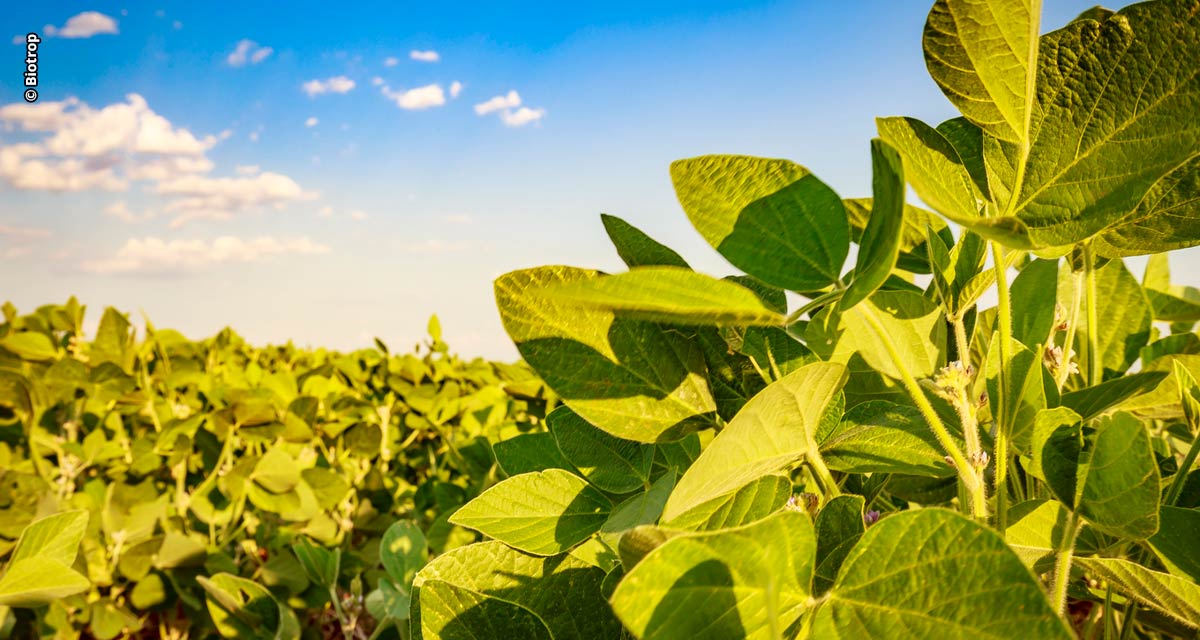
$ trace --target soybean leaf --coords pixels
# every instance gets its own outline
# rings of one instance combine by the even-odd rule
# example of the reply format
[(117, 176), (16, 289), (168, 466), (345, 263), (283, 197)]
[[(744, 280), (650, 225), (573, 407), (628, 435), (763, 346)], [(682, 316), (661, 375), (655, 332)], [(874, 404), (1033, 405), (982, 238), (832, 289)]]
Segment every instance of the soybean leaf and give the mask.
[(754, 397), (713, 440), (681, 478), (664, 509), (663, 519), (669, 521), (694, 507), (739, 488), (761, 476), (785, 470), (818, 450), (813, 436), (823, 413), (845, 382), (845, 368), (839, 364), (822, 362), (807, 365), (768, 386)]
[[(952, 242), (953, 239), (949, 228), (940, 216), (928, 210), (906, 203), (904, 207), (904, 220), (901, 232), (900, 256), (897, 262), (897, 268), (914, 273), (930, 273), (927, 251), (925, 231), (927, 226), (932, 227), (935, 233), (945, 242)], [(852, 198), (842, 200), (851, 226), (851, 239), (860, 243), (863, 232), (870, 219), (873, 203), (871, 198)]]
[(641, 267), (628, 272), (549, 287), (542, 293), (547, 299), (592, 308), (614, 311), (625, 317), (656, 322), (703, 325), (725, 324), (778, 326), (783, 324), (784, 316), (767, 308), (754, 292), (734, 282), (718, 279), (680, 267)]
[(1196, 545), (1200, 537), (1200, 511), (1164, 505), (1159, 511), (1160, 523), (1159, 529), (1147, 542), (1171, 574), (1188, 578), (1200, 585), (1200, 545)]
[(896, 349), (896, 354), (911, 374), (919, 378), (931, 376), (942, 363), (946, 329), (939, 306), (932, 300), (911, 292), (878, 291), (862, 303), (842, 313), (826, 308), (806, 328), (806, 344), (822, 358), (836, 362), (848, 363), (857, 354), (873, 369), (891, 378), (899, 379), (903, 376), (886, 343), (890, 341)]
[[(1098, 330), (1101, 362), (1106, 379), (1127, 371), (1137, 358), (1140, 351), (1149, 341), (1153, 314), (1142, 288), (1121, 260), (1114, 260), (1096, 272), (1097, 302), (1097, 313), (1100, 323)], [(1060, 300), (1070, 301), (1077, 283), (1065, 264), (1060, 272), (1059, 289)], [(1078, 318), (1077, 341), (1079, 345), (1088, 345), (1090, 332), (1085, 313), (1080, 313)], [(1088, 370), (1088, 348), (1077, 348), (1080, 371)]]
[(736, 267), (768, 284), (795, 291), (815, 291), (836, 282), (849, 250), (849, 229), (843, 205), (836, 193), (804, 168), (789, 161), (745, 156), (713, 155), (675, 161), (671, 166), (671, 175), (678, 199), (693, 225), (708, 242)]
[(9, 560), (13, 564), (25, 559), (42, 558), (56, 561), (68, 567), (74, 564), (80, 544), (86, 531), (89, 518), (87, 510), (75, 510), (52, 515), (36, 520), (24, 528)]
[(792, 493), (792, 484), (789, 478), (782, 475), (770, 474), (755, 479), (734, 491), (708, 500), (664, 521), (665, 526), (677, 529), (707, 531), (739, 526), (760, 520), (777, 511), (785, 505)]
[(301, 538), (291, 547), (309, 580), (325, 588), (332, 588), (336, 585), (340, 569), (341, 555), (341, 548), (332, 550), (314, 545), (305, 538)]
[(1081, 454), (1078, 470), (1076, 509), (1097, 531), (1120, 537), (1144, 539), (1154, 534), (1159, 527), (1158, 504), (1161, 491), (1159, 471), (1145, 426), (1131, 414), (1120, 412), (1094, 420), (1095, 433)]
[(584, 281), (600, 277), (593, 271), (563, 267), (545, 267), (509, 273), (495, 281), (496, 296), (504, 327), (527, 362), (563, 400), (588, 422), (618, 437), (645, 442), (675, 440), (709, 423), (716, 408), (707, 380), (703, 354), (683, 336), (650, 323), (615, 317), (611, 311), (592, 309), (545, 298), (539, 291), (545, 287)]
[[(1129, 256), (1187, 248), (1195, 244), (1195, 238), (1200, 236), (1200, 156), (1196, 156), (1157, 181), (1143, 197), (1134, 213), (1123, 223), (1108, 230), (1097, 239), (1097, 252), (1103, 256)], [(1187, 305), (1195, 313), (1194, 297)]]
[(406, 592), (410, 591), (414, 576), (425, 564), (427, 556), (427, 544), (424, 534), (415, 523), (408, 521), (397, 521), (386, 530), (381, 540), (379, 553), (381, 562), (394, 583)]
[(902, 159), (905, 178), (914, 188), (921, 199), (936, 211), (955, 221), (979, 219), (977, 193), (970, 176), (958, 152), (950, 142), (935, 129), (917, 119), (904, 117), (876, 118), (877, 127), (880, 138), (896, 150)]
[(91, 585), (88, 579), (57, 559), (46, 556), (36, 556), (10, 562), (0, 582), (0, 606), (24, 608), (40, 607), (89, 589)]
[(1041, 4), (1039, 0), (937, 0), (930, 12), (924, 29), (923, 46), (928, 71), (945, 94), (967, 119), (997, 139), (1018, 143), (1028, 140), (1033, 98), (1033, 79), (1037, 64), (1038, 41)]
[[(418, 573), (414, 585), (419, 594), (418, 599), (424, 604), (424, 585), (431, 581), (439, 581), (480, 594), (484, 597), (514, 604), (535, 614), (542, 622), (555, 640), (584, 640), (619, 637), (622, 628), (601, 594), (601, 583), (605, 576), (603, 571), (569, 555), (547, 558), (526, 554), (495, 540), (456, 548), (437, 557)], [(443, 608), (443, 616), (460, 616), (470, 607), (472, 603), (464, 603), (465, 608), (453, 606)], [(496, 636), (517, 638), (523, 636)]]
[(1075, 509), (1078, 483), (1079, 458), (1084, 444), (1080, 416), (1067, 407), (1040, 410), (1036, 415), (1032, 431), (1030, 473), (1044, 480), (1056, 498), (1070, 508)]
[(58, 353), (56, 347), (48, 336), (39, 332), (26, 331), (24, 332), (12, 333), (0, 338), (0, 347), (15, 354), (20, 358), (31, 361), (43, 361), (56, 359)]
[(209, 578), (202, 576), (195, 578), (207, 594), (207, 607), (215, 625), (222, 636), (230, 638), (256, 638), (280, 640), (299, 637), (300, 633), (299, 623), (291, 608), (280, 605), (266, 588), (250, 580), (238, 577), (228, 573), (219, 573)]
[(553, 555), (567, 550), (597, 531), (607, 519), (612, 507), (610, 502), (602, 493), (571, 473), (556, 468), (544, 471), (524, 474), (503, 480), (463, 506), (450, 517), (450, 523), (473, 529), (528, 553), (539, 555)]
[(786, 510), (758, 523), (710, 533), (682, 535), (672, 538), (648, 554), (622, 580), (610, 600), (614, 611), (629, 630), (642, 640), (705, 639), (767, 637), (779, 637), (809, 608), (816, 541), (811, 521), (802, 514)]
[(675, 474), (666, 472), (646, 490), (633, 496), (616, 506), (599, 531), (603, 534), (623, 532), (642, 525), (648, 525), (657, 522), (675, 483)]
[(776, 327), (748, 327), (745, 332), (738, 352), (749, 357), (758, 368), (776, 380), (817, 359), (811, 350), (784, 330)]
[(1162, 371), (1143, 371), (1108, 380), (1094, 386), (1063, 394), (1061, 398), (1062, 406), (1070, 408), (1086, 420), (1099, 415), (1111, 408), (1119, 406), (1125, 401), (1147, 392), (1159, 385), (1168, 374)]
[(1185, 623), (1193, 628), (1200, 627), (1200, 586), (1191, 580), (1166, 573), (1151, 570), (1132, 562), (1116, 558), (1082, 557), (1075, 560), (1086, 569), (1117, 585), (1123, 592), (1147, 606)]
[(626, 532), (621, 536), (618, 547), (618, 552), (621, 563), (626, 572), (630, 571), (648, 554), (671, 538), (685, 534), (685, 531), (651, 525), (642, 525)]
[(1013, 316), (1012, 336), (1031, 349), (1046, 344), (1054, 324), (1057, 297), (1058, 271), (1057, 260), (1035, 260), (1024, 267), (1013, 281), (1011, 287), (1011, 306), (1021, 311)]
[(630, 268), (646, 266), (671, 266), (689, 268), (688, 264), (678, 253), (656, 241), (637, 228), (617, 216), (601, 213), (601, 218), (607, 233), (622, 260)]
[(904, 222), (905, 190), (904, 173), (900, 158), (897, 152), (881, 140), (875, 139), (871, 142), (873, 186), (873, 195), (871, 216), (861, 238), (853, 280), (839, 303), (839, 308), (844, 311), (865, 299), (883, 284), (891, 273), (898, 259)]
[[(1048, 407), (1043, 378), (1046, 374), (1042, 362), (1041, 349), (1035, 352), (1014, 341), (1009, 348), (1010, 359), (1001, 369), (1000, 350), (1000, 336), (998, 332), (991, 342), (986, 365), (986, 384), (990, 408), (993, 416), (1000, 420), (998, 427), (1011, 438), (1014, 448), (1024, 452), (1029, 446), (1030, 428), (1037, 412)], [(1002, 373), (1008, 376), (1005, 394), (1000, 392), (1000, 377)]]
[(488, 597), (465, 588), (438, 580), (427, 580), (420, 589), (421, 620), (421, 632), (424, 637), (446, 640), (475, 640), (479, 638), (527, 638), (531, 640), (550, 640), (554, 638), (536, 614), (516, 604), (499, 599)]
[(655, 446), (617, 438), (595, 427), (564, 406), (556, 409), (546, 418), (547, 424), (565, 458), (592, 484), (601, 489), (612, 493), (623, 494), (648, 484), (654, 456)]
[(571, 471), (573, 467), (560, 451), (553, 434), (546, 432), (525, 433), (492, 445), (498, 463), (503, 471), (509, 476), (555, 468)]
[(953, 468), (948, 464), (938, 442), (919, 411), (914, 407), (883, 401), (869, 401), (857, 405), (848, 411), (837, 429), (820, 443), (821, 454), (829, 468), (850, 473), (899, 473), (935, 477), (946, 477), (954, 474)]
[[(1052, 609), (1035, 578), (997, 533), (954, 512), (933, 508), (900, 513), (885, 517), (867, 531), (845, 560), (826, 602), (817, 610), (812, 637), (841, 638), (965, 637), (969, 636), (1059, 638), (1067, 640), (1073, 636)], [(913, 597), (913, 585), (921, 585), (920, 597)]]
[(819, 512), (815, 521), (815, 531), (817, 539), (816, 564), (813, 589), (814, 593), (824, 593), (830, 589), (845, 558), (856, 544), (865, 530), (863, 515), (865, 501), (862, 496), (850, 495), (843, 495), (831, 499)]
[(1053, 500), (1030, 500), (1013, 506), (1009, 511), (1008, 526), (1005, 532), (1006, 542), (1017, 554), (1025, 565), (1035, 572), (1048, 571), (1053, 566), (1057, 550), (1061, 548), (1069, 517), (1069, 511), (1060, 502)]

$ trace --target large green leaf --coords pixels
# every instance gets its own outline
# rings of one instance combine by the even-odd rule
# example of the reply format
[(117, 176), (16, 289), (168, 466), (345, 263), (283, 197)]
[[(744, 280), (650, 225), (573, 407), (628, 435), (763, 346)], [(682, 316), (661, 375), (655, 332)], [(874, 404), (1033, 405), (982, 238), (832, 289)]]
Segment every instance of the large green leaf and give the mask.
[(1160, 508), (1160, 529), (1147, 540), (1151, 547), (1171, 573), (1189, 578), (1200, 585), (1200, 543), (1200, 511), (1165, 505)]
[(415, 523), (408, 521), (397, 521), (388, 528), (381, 539), (379, 553), (381, 562), (394, 583), (406, 592), (410, 591), (414, 576), (425, 564), (427, 556), (427, 544), (424, 534)]
[(1045, 482), (1056, 498), (1071, 509), (1075, 508), (1078, 491), (1079, 456), (1084, 444), (1080, 416), (1067, 407), (1040, 410), (1035, 417), (1032, 432), (1029, 472)]
[(657, 322), (705, 325), (725, 324), (778, 326), (783, 324), (783, 316), (767, 308), (754, 292), (731, 281), (713, 278), (682, 267), (656, 267), (639, 267), (625, 273), (579, 281), (551, 287), (541, 293), (548, 299), (579, 306), (613, 311), (624, 317)]
[(253, 581), (227, 573), (219, 573), (210, 577), (198, 576), (196, 580), (207, 594), (207, 607), (215, 625), (222, 636), (229, 638), (248, 638), (278, 640), (300, 637), (300, 624), (291, 608), (280, 604), (266, 588)]
[[(1143, 197), (1135, 212), (1121, 224), (1108, 230), (1096, 240), (1098, 253), (1105, 256), (1127, 256), (1175, 250), (1194, 246), (1200, 234), (1200, 155), (1197, 155), (1159, 180)], [(1190, 313), (1197, 314), (1197, 306), (1193, 299), (1182, 307), (1191, 307)]]
[(43, 558), (56, 561), (68, 567), (74, 564), (79, 546), (86, 532), (89, 518), (89, 513), (85, 509), (60, 513), (42, 518), (31, 523), (23, 531), (8, 562), (13, 563), (26, 559)]
[(915, 189), (921, 200), (940, 213), (956, 221), (977, 219), (980, 206), (978, 194), (957, 150), (940, 132), (919, 120), (905, 117), (877, 118), (876, 123), (880, 138), (896, 150), (902, 158), (905, 178)]
[(971, 121), (993, 137), (1015, 143), (1024, 143), (1028, 138), (1033, 98), (1033, 80), (1036, 67), (1041, 4), (1039, 0), (937, 0), (930, 12), (925, 27), (923, 42), (926, 64), (930, 74), (950, 100)]
[(760, 477), (788, 469), (808, 455), (816, 453), (815, 431), (825, 409), (846, 381), (845, 367), (835, 363), (813, 363), (803, 367), (767, 387), (750, 400), (725, 428), (720, 432), (681, 478), (666, 505), (663, 518), (668, 521), (701, 504), (735, 490)]
[(857, 354), (872, 368), (889, 377), (899, 379), (902, 375), (889, 349), (889, 343), (896, 348), (896, 355), (911, 374), (919, 378), (932, 376), (942, 362), (946, 331), (940, 307), (935, 302), (916, 293), (899, 291), (878, 291), (865, 301), (841, 314), (828, 308), (817, 315), (806, 329), (806, 342), (811, 349), (824, 359), (847, 364)]
[(1013, 506), (1009, 511), (1008, 526), (1005, 532), (1006, 542), (1028, 567), (1037, 572), (1047, 571), (1053, 566), (1057, 550), (1061, 548), (1068, 523), (1069, 511), (1060, 502), (1053, 500), (1030, 500)]
[(1058, 270), (1057, 260), (1035, 260), (1023, 268), (1011, 284), (1011, 306), (1021, 311), (1013, 316), (1012, 337), (1031, 349), (1035, 349), (1038, 345), (1045, 345), (1054, 325), (1057, 298)]
[(1200, 585), (1189, 579), (1151, 570), (1130, 561), (1112, 558), (1086, 557), (1075, 560), (1088, 570), (1115, 584), (1120, 590), (1145, 605), (1181, 621), (1194, 628), (1200, 628)]
[(1095, 432), (1080, 456), (1077, 484), (1076, 510), (1097, 530), (1114, 536), (1138, 539), (1144, 539), (1154, 534), (1159, 527), (1158, 506), (1161, 489), (1160, 475), (1146, 428), (1140, 421), (1129, 413), (1120, 412), (1094, 420)]
[(641, 640), (723, 640), (729, 638), (779, 638), (809, 607), (816, 541), (811, 521), (802, 514), (786, 510), (763, 521), (743, 527), (707, 533), (675, 536), (652, 551), (623, 578), (611, 599), (613, 609), (627, 628)]
[(865, 530), (864, 513), (865, 501), (862, 496), (852, 495), (842, 495), (831, 500), (823, 506), (815, 521), (815, 528), (817, 539), (816, 561), (813, 589), (815, 593), (824, 593), (831, 588), (842, 564)]
[[(1106, 379), (1128, 370), (1138, 357), (1141, 349), (1149, 343), (1153, 312), (1141, 286), (1121, 260), (1114, 260), (1096, 272), (1098, 331), (1102, 365)], [(1078, 320), (1077, 339), (1080, 371), (1087, 371), (1089, 331), (1086, 315), (1081, 309)], [(1070, 304), (1077, 283), (1065, 262), (1059, 278), (1059, 300), (1065, 304)]]
[[(1133, 4), (1100, 23), (1088, 20), (1074, 22), (1041, 38), (1037, 83), (1037, 99), (1033, 113), (1030, 148), (1023, 182), (1011, 208), (1028, 227), (1037, 246), (1070, 246), (1137, 216), (1140, 203), (1160, 180), (1200, 153), (1200, 122), (1194, 116), (1200, 109), (1200, 77), (1195, 60), (1200, 59), (1200, 14), (1190, 2), (1158, 1)], [(1161, 250), (1156, 245), (1142, 250)]]
[(27, 332), (12, 333), (0, 338), (0, 347), (12, 352), (22, 359), (33, 361), (43, 361), (55, 359), (58, 354), (54, 344), (47, 335), (37, 332), (25, 331)]
[(502, 322), (524, 358), (562, 399), (588, 422), (618, 437), (645, 442), (673, 440), (709, 424), (716, 407), (707, 380), (703, 353), (680, 334), (651, 323), (616, 317), (611, 311), (586, 308), (545, 298), (538, 292), (544, 287), (585, 281), (599, 277), (597, 272), (567, 267), (545, 267), (509, 273), (496, 280), (495, 289)]
[(869, 529), (845, 560), (826, 602), (817, 610), (812, 637), (827, 638), (921, 638), (986, 637), (1070, 638), (1074, 637), (1052, 609), (1035, 578), (997, 533), (956, 513), (940, 509), (924, 509), (887, 516)]
[(794, 291), (814, 291), (829, 285), (837, 280), (849, 249), (849, 229), (843, 205), (836, 193), (804, 168), (789, 161), (745, 156), (722, 156), (714, 155), (675, 161), (671, 166), (671, 175), (679, 201), (694, 226), (707, 241), (735, 266), (769, 284)]
[(612, 509), (612, 504), (602, 493), (571, 473), (556, 468), (544, 471), (524, 474), (506, 479), (487, 490), (450, 516), (450, 523), (473, 529), (528, 553), (539, 555), (552, 555), (560, 553), (581, 542), (601, 527)]
[(646, 266), (671, 266), (688, 268), (688, 264), (678, 253), (653, 239), (640, 230), (619, 217), (607, 214), (601, 214), (601, 218), (607, 233), (622, 260), (630, 268)]
[(0, 606), (17, 607), (40, 607), (89, 589), (91, 585), (88, 579), (58, 560), (48, 557), (33, 557), (11, 562), (0, 580)]
[(590, 483), (603, 490), (618, 494), (627, 493), (648, 484), (655, 451), (654, 446), (615, 437), (593, 426), (566, 406), (555, 409), (546, 419), (547, 425), (553, 435), (562, 454)]
[(865, 299), (885, 282), (895, 266), (900, 252), (905, 209), (905, 184), (903, 167), (898, 153), (880, 139), (874, 139), (871, 143), (873, 178), (873, 193), (871, 217), (862, 235), (853, 280), (839, 303), (839, 309), (846, 310)]
[(707, 531), (739, 526), (761, 520), (784, 506), (792, 494), (792, 482), (786, 475), (770, 474), (755, 479), (733, 491), (706, 501), (664, 521), (665, 526), (678, 529)]
[(426, 580), (420, 589), (421, 629), (423, 637), (441, 640), (476, 640), (480, 638), (518, 638), (532, 640), (550, 640), (554, 638), (536, 614), (516, 604), (481, 594), (440, 580)]
[(1086, 420), (1099, 415), (1111, 408), (1151, 390), (1161, 383), (1168, 374), (1163, 371), (1143, 371), (1108, 380), (1093, 386), (1063, 394), (1061, 398), (1062, 406), (1070, 408)]
[[(1048, 375), (1042, 363), (1041, 350), (1034, 352), (1017, 342), (1010, 343), (1009, 360), (1001, 367), (1000, 336), (998, 332), (990, 343), (985, 373), (988, 398), (993, 418), (1000, 415), (998, 427), (1010, 437), (1015, 448), (1021, 452), (1027, 449), (1032, 425), (1037, 412), (1048, 407), (1043, 377)], [(1003, 373), (1007, 378), (1006, 393), (1000, 393), (1000, 377)]]
[[(585, 640), (620, 637), (621, 626), (601, 594), (601, 583), (605, 576), (602, 570), (570, 555), (546, 558), (525, 554), (500, 542), (491, 541), (457, 548), (440, 555), (419, 572), (414, 583), (419, 592), (422, 620), (425, 614), (424, 584), (430, 581), (441, 581), (492, 599), (513, 604), (534, 613), (555, 640)], [(447, 619), (463, 615), (476, 602), (465, 602), (461, 605), (438, 605), (439, 615)], [(491, 638), (484, 628), (475, 634), (475, 638)]]
[(935, 477), (948, 477), (955, 472), (945, 460), (945, 455), (925, 420), (916, 408), (883, 401), (869, 401), (857, 405), (848, 411), (839, 426), (826, 438), (820, 442), (820, 451), (826, 463), (831, 469), (853, 473), (899, 473)]

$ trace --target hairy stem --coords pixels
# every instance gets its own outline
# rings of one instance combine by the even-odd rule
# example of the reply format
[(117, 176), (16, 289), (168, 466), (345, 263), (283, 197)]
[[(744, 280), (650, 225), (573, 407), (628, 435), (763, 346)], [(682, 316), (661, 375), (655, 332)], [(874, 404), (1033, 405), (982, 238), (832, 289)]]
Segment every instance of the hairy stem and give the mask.
[(954, 330), (958, 359), (965, 365), (970, 365), (970, 352), (969, 341), (966, 333), (965, 324), (962, 318), (956, 315), (951, 318), (951, 322)]
[(902, 381), (908, 393), (920, 411), (944, 450), (949, 454), (961, 480), (970, 494), (972, 513), (977, 519), (986, 520), (987, 516), (986, 490), (980, 476), (955, 443), (947, 429), (898, 352), (890, 336), (869, 307), (864, 307), (862, 313), (883, 344), (896, 368), (900, 372)]
[(815, 443), (810, 443), (810, 453), (806, 457), (808, 463), (811, 468), (830, 499), (842, 495), (836, 481), (817, 450)]
[(1088, 362), (1087, 385), (1092, 386), (1098, 384), (1101, 380), (1102, 375), (1101, 356), (1098, 326), (1098, 308), (1095, 257), (1090, 243), (1084, 245), (1085, 277), (1087, 291), (1086, 304), (1088, 335)]
[(995, 445), (995, 473), (994, 490), (996, 501), (997, 528), (1001, 532), (1006, 531), (1007, 513), (1008, 428), (1005, 412), (1006, 403), (1010, 390), (1008, 376), (1012, 344), (1012, 311), (1004, 257), (1004, 249), (993, 240), (990, 244), (992, 250), (998, 298), (998, 313), (997, 317), (1000, 363), (998, 378), (999, 397), (995, 403), (996, 413), (993, 417), (997, 426)]
[(1078, 533), (1081, 527), (1079, 517), (1073, 511), (1069, 517), (1063, 536), (1056, 554), (1055, 569), (1052, 596), (1052, 603), (1061, 617), (1066, 609), (1067, 589), (1070, 578), (1070, 570), (1072, 562), (1073, 551)]
[(1071, 353), (1073, 349), (1078, 326), (1078, 319), (1079, 309), (1082, 303), (1084, 284), (1082, 271), (1074, 274), (1075, 280), (1071, 306), (1068, 311), (1067, 328), (1062, 348), (1063, 354), (1062, 361), (1056, 374), (1056, 384), (1061, 392), (1070, 374)]

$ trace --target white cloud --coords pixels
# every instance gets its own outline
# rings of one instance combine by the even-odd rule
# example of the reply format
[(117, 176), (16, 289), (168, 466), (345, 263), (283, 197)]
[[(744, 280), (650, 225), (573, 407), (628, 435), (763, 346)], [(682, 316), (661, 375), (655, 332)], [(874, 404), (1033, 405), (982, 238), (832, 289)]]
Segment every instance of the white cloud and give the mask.
[(207, 158), (203, 156), (163, 156), (149, 159), (132, 164), (125, 169), (125, 176), (133, 180), (140, 180), (163, 181), (182, 175), (205, 173), (211, 171), (214, 167), (213, 163)]
[(420, 110), (444, 105), (446, 101), (443, 89), (436, 83), (404, 91), (392, 91), (385, 85), (381, 92), (396, 103), (400, 108), (408, 110)]
[(0, 224), (0, 237), (16, 240), (26, 241), (46, 238), (50, 236), (50, 230), (42, 228), (23, 227)]
[(540, 108), (535, 109), (531, 109), (527, 107), (522, 107), (514, 111), (507, 110), (500, 113), (500, 118), (505, 125), (511, 127), (520, 127), (539, 120), (545, 115), (545, 110)]
[(461, 92), (464, 86), (460, 81), (455, 81), (450, 84), (449, 91), (452, 98), (457, 98)]
[(252, 176), (260, 173), (261, 169), (259, 165), (235, 165), (235, 171), (238, 175), (247, 176)]
[(399, 59), (395, 57), (389, 57), (384, 60), (384, 67), (396, 67), (399, 63)]
[(481, 116), (500, 110), (518, 107), (521, 103), (521, 99), (518, 93), (514, 90), (510, 90), (506, 95), (500, 96), (496, 96), (482, 103), (477, 104), (473, 107), (476, 113)]
[(127, 204), (123, 199), (110, 205), (103, 210), (104, 214), (126, 223), (135, 223), (151, 219), (155, 217), (154, 212), (147, 210), (140, 214), (135, 213), (129, 209)]
[(410, 53), (410, 59), (421, 62), (437, 62), (440, 58), (439, 54), (433, 50), (412, 50)]
[(18, 144), (0, 148), (0, 179), (4, 179), (16, 189), (55, 191), (63, 192), (93, 190), (121, 191), (128, 187), (128, 182), (116, 174), (112, 165), (94, 164), (80, 158), (67, 158), (55, 161), (31, 157), (26, 147), (38, 146)]
[(227, 56), (226, 61), (230, 66), (239, 67), (248, 63), (253, 64), (258, 64), (264, 60), (273, 53), (273, 48), (260, 46), (254, 41), (247, 39), (243, 39), (237, 43), (234, 51)]
[(178, 20), (174, 20), (172, 25), (175, 30), (181, 30), (183, 26), (182, 22)]
[(200, 219), (224, 220), (231, 218), (233, 214), (267, 206), (280, 208), (292, 202), (316, 199), (317, 193), (302, 189), (291, 177), (272, 172), (263, 172), (253, 176), (212, 178), (205, 176), (193, 175), (159, 183), (155, 191), (159, 194), (178, 198), (166, 206), (165, 210), (179, 215), (171, 222), (171, 227), (179, 227), (193, 220)]
[(322, 80), (315, 79), (304, 83), (301, 89), (311, 97), (327, 93), (345, 94), (355, 88), (356, 84), (354, 81), (345, 76), (337, 76)]
[(260, 138), (260, 131), (256, 130), (248, 134), (248, 139), (252, 142), (258, 142)]
[(306, 119), (305, 123), (304, 123), (306, 127), (310, 128), (315, 126), (319, 123), (319, 119), (315, 115)]
[(385, 82), (382, 77), (376, 76), (371, 79), (372, 86), (384, 86)]
[(230, 236), (223, 236), (211, 241), (197, 240), (165, 240), (155, 237), (131, 238), (110, 258), (85, 262), (81, 267), (86, 271), (101, 274), (134, 274), (192, 273), (207, 270), (224, 263), (248, 263), (283, 255), (315, 255), (329, 253), (329, 248), (305, 237), (280, 239), (268, 236), (246, 239)]
[(44, 36), (49, 37), (74, 38), (89, 38), (95, 35), (104, 34), (118, 34), (117, 21), (111, 17), (95, 11), (85, 11), (69, 18), (63, 27), (59, 28), (47, 24), (44, 29)]

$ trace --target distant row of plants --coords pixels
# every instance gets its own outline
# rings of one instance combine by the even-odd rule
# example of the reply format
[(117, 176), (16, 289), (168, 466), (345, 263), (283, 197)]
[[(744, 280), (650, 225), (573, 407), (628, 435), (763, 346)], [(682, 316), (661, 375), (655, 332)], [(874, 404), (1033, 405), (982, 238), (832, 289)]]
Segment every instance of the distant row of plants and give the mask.
[(107, 308), (92, 340), (83, 335), (84, 308), (73, 299), (23, 316), (6, 304), (0, 331), (0, 567), (0, 638), (199, 638), (408, 637), (409, 595), (414, 574), (429, 557), (477, 540), (478, 535), (448, 521), (455, 510), (502, 477), (490, 445), (539, 429), (556, 400), (526, 366), (458, 359), (443, 344), (436, 316), (429, 324), (429, 339), (414, 353), (392, 354), (386, 346), (344, 354), (291, 346), (254, 348), (228, 329), (202, 342), (148, 324), (140, 341), (125, 315)]
[[(881, 118), (870, 151), (872, 198), (844, 199), (804, 167), (783, 159), (708, 155), (671, 164), (675, 193), (694, 228), (742, 274), (719, 279), (695, 272), (681, 256), (617, 217), (604, 216), (605, 228), (630, 271), (612, 274), (561, 265), (527, 269), (499, 277), (494, 288), (504, 326), (527, 362), (565, 403), (547, 418), (552, 439), (528, 434), (509, 442), (541, 464), (513, 474), (461, 507), (449, 520), (491, 538), (440, 554), (415, 576), (413, 630), (427, 638), (485, 638), (693, 640), (828, 638), (1194, 638), (1200, 625), (1200, 374), (1200, 291), (1171, 283), (1166, 252), (1200, 244), (1200, 1), (1156, 0), (1113, 11), (1097, 7), (1043, 36), (1037, 0), (936, 0), (922, 39), (928, 71), (963, 115), (934, 126), (906, 117)], [(1123, 260), (1151, 255), (1140, 282)], [(909, 186), (933, 212), (905, 202)], [(809, 84), (809, 100), (838, 100)]]

